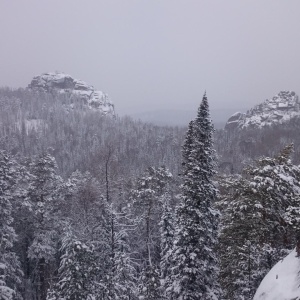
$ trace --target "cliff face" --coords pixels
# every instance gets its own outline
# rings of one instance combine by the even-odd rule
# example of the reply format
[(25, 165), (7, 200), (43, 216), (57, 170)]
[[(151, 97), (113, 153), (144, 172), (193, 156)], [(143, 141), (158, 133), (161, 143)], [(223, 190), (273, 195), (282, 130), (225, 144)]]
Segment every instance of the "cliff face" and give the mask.
[(251, 109), (244, 114), (242, 113), (236, 113), (229, 118), (225, 126), (225, 130), (232, 130), (250, 128), (261, 128), (267, 126), (271, 126), (274, 124), (281, 124), (290, 121), (292, 118), (299, 117), (300, 115), (299, 107), (300, 105), (298, 97), (293, 91), (282, 91), (276, 95), (272, 98), (267, 100)]
[(89, 109), (96, 110), (105, 115), (115, 115), (114, 106), (106, 94), (101, 91), (93, 89), (94, 87), (81, 80), (75, 79), (69, 75), (62, 73), (57, 72), (53, 73), (45, 73), (41, 75), (34, 77), (31, 82), (27, 87), (32, 90), (37, 90), (47, 92), (58, 91), (56, 92), (69, 94), (71, 96), (75, 96), (81, 99), (84, 105)]

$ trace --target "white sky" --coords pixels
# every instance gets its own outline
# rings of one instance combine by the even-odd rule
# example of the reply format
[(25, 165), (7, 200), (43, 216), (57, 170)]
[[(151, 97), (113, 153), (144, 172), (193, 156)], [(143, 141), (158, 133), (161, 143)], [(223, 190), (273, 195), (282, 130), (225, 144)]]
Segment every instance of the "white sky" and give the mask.
[(0, 86), (25, 87), (31, 80), (33, 76), (49, 71), (59, 70), (78, 78), (109, 94), (119, 113), (138, 112), (165, 109), (196, 110), (205, 89), (212, 109), (246, 109), (283, 90), (294, 90), (300, 94), (300, 0), (143, 0), (0, 0)]

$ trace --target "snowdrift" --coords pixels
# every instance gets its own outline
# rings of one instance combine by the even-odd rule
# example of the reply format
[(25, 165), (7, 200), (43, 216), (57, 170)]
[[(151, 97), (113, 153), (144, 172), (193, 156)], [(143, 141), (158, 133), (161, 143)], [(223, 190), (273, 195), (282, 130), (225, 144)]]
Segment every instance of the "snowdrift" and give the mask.
[(254, 300), (300, 300), (300, 278), (299, 274), (300, 268), (300, 258), (296, 256), (297, 254), (294, 249), (290, 254), (276, 264), (265, 277), (261, 283), (253, 299)]

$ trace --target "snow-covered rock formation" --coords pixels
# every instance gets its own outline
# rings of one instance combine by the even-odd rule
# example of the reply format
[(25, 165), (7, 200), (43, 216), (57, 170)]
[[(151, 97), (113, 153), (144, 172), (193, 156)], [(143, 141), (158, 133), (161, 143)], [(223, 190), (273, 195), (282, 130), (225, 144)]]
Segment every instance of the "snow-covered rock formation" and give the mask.
[(298, 97), (293, 91), (282, 91), (272, 98), (267, 100), (251, 109), (245, 114), (241, 113), (236, 113), (229, 118), (225, 126), (226, 130), (242, 129), (247, 128), (261, 128), (266, 126), (270, 126), (274, 124), (281, 124), (290, 121), (292, 118), (300, 116), (300, 112), (299, 109), (300, 105)]
[(63, 73), (58, 72), (50, 73), (52, 72), (33, 77), (31, 82), (28, 86), (28, 88), (33, 90), (36, 89), (48, 92), (55, 90), (61, 93), (68, 93), (75, 96), (79, 97), (83, 101), (84, 105), (90, 109), (99, 111), (103, 114), (107, 114), (114, 115), (114, 106), (106, 94), (101, 91), (95, 90), (93, 86), (87, 84), (84, 81), (72, 78), (71, 76)]
[(300, 300), (300, 279), (299, 275), (300, 267), (300, 258), (296, 256), (298, 255), (294, 249), (290, 254), (276, 264), (265, 277), (257, 290), (253, 300)]

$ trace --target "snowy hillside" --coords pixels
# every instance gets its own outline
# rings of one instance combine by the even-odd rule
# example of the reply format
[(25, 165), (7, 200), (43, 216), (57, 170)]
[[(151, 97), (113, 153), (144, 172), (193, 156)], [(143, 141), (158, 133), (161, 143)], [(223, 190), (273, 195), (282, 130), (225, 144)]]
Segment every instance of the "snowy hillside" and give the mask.
[(71, 95), (77, 96), (83, 100), (84, 105), (90, 109), (94, 110), (99, 111), (103, 114), (109, 114), (114, 115), (114, 106), (108, 98), (107, 94), (100, 91), (95, 90), (93, 86), (89, 85), (84, 81), (72, 78), (71, 76), (63, 73), (57, 72), (52, 73), (50, 72), (34, 77), (28, 87), (30, 89), (35, 89), (42, 90), (46, 92), (50, 92), (55, 90), (61, 93), (68, 93)]
[(295, 92), (291, 91), (281, 91), (279, 94), (275, 95), (272, 99), (268, 99), (251, 109), (246, 113), (242, 113), (238, 112), (232, 115), (228, 120), (225, 126), (225, 129), (230, 130), (248, 128), (260, 128), (271, 125), (276, 124), (281, 124), (287, 122), (293, 118), (300, 116), (299, 105), (300, 105), (298, 97)]
[(300, 265), (300, 259), (296, 256), (296, 252), (294, 249), (289, 255), (275, 265), (265, 277), (261, 283), (255, 295), (253, 300), (300, 300), (300, 286), (299, 288), (300, 281), (299, 277)]

